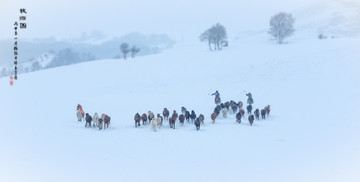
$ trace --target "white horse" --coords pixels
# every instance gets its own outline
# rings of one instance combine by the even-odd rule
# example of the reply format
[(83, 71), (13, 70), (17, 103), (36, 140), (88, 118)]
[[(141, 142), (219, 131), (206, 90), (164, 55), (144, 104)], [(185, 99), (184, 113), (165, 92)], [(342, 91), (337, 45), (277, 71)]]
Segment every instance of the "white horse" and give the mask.
[(95, 113), (93, 117), (93, 126), (96, 127), (94, 126), (99, 126), (100, 125), (99, 122), (99, 117), (97, 113)]
[(82, 121), (84, 118), (84, 117), (81, 112), (81, 110), (77, 110), (77, 115), (78, 121)]
[(159, 114), (158, 117), (156, 119), (156, 123), (158, 127), (161, 127), (162, 125), (163, 120), (160, 116)]
[(157, 122), (155, 118), (154, 117), (151, 121), (151, 126), (153, 131), (156, 132), (157, 131), (156, 127), (157, 129)]
[(226, 118), (227, 116), (228, 110), (225, 108), (223, 108), (222, 111), (223, 117)]

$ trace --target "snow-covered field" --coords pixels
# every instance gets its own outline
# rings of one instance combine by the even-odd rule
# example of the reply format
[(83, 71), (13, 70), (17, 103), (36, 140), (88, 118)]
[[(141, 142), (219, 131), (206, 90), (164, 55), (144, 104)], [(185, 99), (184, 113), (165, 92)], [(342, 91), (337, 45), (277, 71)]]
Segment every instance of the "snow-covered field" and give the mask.
[[(230, 46), (219, 52), (208, 52), (206, 44), (181, 42), (172, 49), (160, 54), (142, 57), (131, 60), (102, 60), (19, 75), (19, 80), (10, 88), (8, 77), (0, 79), (1, 90), (0, 103), (2, 129), (0, 133), (0, 181), (6, 182), (79, 181), (207, 181), (316, 182), (322, 181), (333, 182), (343, 181), (354, 182), (360, 181), (360, 152), (358, 106), (360, 100), (359, 53), (360, 38), (346, 38), (319, 40), (315, 39), (292, 39), (288, 44), (278, 45), (268, 40), (266, 33), (248, 38), (240, 37), (235, 41), (230, 41)], [(273, 108), (268, 119), (256, 121), (252, 127), (246, 120), (240, 124), (236, 123), (234, 114), (230, 114), (227, 118), (219, 117), (215, 124), (211, 124), (210, 116), (215, 106), (211, 93), (218, 89), (223, 101), (246, 101), (245, 92), (252, 92), (255, 103), (253, 107), (261, 109), (268, 104)], [(186, 123), (182, 126), (178, 124), (176, 130), (170, 129), (167, 122), (156, 132), (152, 132), (149, 125), (135, 128), (133, 117), (136, 112), (142, 113), (152, 111), (156, 114), (162, 112), (163, 107), (180, 112), (181, 105), (205, 116), (205, 123), (198, 132), (192, 124)], [(85, 111), (92, 115), (96, 112), (109, 114), (112, 119), (110, 129), (100, 131), (94, 128), (84, 128), (84, 122), (78, 123), (76, 117), (76, 104), (81, 104)]]

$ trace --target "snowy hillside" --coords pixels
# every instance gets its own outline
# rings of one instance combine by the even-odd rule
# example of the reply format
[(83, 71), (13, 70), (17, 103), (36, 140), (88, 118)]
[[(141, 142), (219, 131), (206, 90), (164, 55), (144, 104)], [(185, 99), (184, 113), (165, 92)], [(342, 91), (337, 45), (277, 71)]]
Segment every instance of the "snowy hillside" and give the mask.
[[(250, 37), (235, 42), (229, 47), (220, 52), (209, 52), (205, 44), (198, 43), (188, 44), (179, 44), (172, 49), (161, 54), (142, 57), (130, 61), (104, 60), (51, 69), (20, 75), (13, 87), (8, 86), (9, 78), (0, 78), (2, 93), (0, 98), (2, 102), (0, 106), (3, 129), (0, 133), (0, 180), (9, 182), (18, 181), (36, 182), (43, 181), (206, 181), (223, 181), (316, 182), (321, 181), (336, 182), (340, 181), (357, 182), (360, 178), (358, 171), (360, 162), (359, 121), (357, 114), (360, 87), (359, 82), (359, 39), (351, 39), (303, 40), (280, 46), (272, 42)], [(240, 124), (235, 122), (235, 116), (231, 113), (227, 118), (219, 117), (213, 125), (210, 121), (210, 116), (215, 106), (213, 97), (208, 94), (218, 89), (223, 101), (233, 100), (246, 102), (245, 92), (252, 92), (255, 102), (253, 107), (262, 109), (265, 105), (270, 104), (272, 108), (269, 119), (256, 121), (251, 127), (246, 119)], [(181, 105), (205, 116), (205, 123), (198, 132), (192, 124), (186, 123), (181, 127), (178, 123), (175, 130), (170, 129), (167, 122), (156, 133), (152, 132), (149, 125), (135, 128), (133, 118), (135, 113), (146, 113), (151, 110), (156, 114), (161, 112), (164, 107), (180, 112)], [(96, 112), (109, 114), (112, 119), (110, 129), (100, 131), (94, 128), (84, 128), (84, 122), (79, 123), (76, 118), (75, 109), (80, 102), (85, 111), (92, 115)]]
[[(126, 39), (108, 39), (96, 33), (70, 37), (69, 41), (77, 41), (83, 45), (73, 51), (71, 46), (60, 47), (54, 51), (93, 53), (98, 50), (96, 56), (99, 60), (20, 74), (12, 87), (7, 76), (0, 79), (0, 110), (1, 114), (0, 149), (0, 182), (142, 182), (146, 181), (169, 182), (354, 182), (360, 181), (360, 120), (357, 115), (360, 101), (360, 73), (359, 3), (355, 0), (308, 0), (238, 1), (228, 0), (220, 1), (197, 0), (170, 1), (156, 0), (149, 1), (129, 0), (99, 2), (82, 0), (42, 2), (38, 0), (22, 2), (15, 0), (4, 6), (0, 6), (0, 27), (12, 25), (15, 18), (19, 17), (18, 4), (28, 9), (29, 31), (20, 32), (19, 38), (55, 35), (55, 39), (98, 29), (110, 38), (130, 32), (141, 32), (128, 35)], [(210, 116), (215, 107), (213, 92), (220, 91), (222, 101), (246, 101), (245, 93), (251, 92), (254, 99), (254, 109), (272, 105), (269, 118), (257, 120), (250, 126), (246, 116), (240, 124), (235, 121), (235, 114), (229, 112), (227, 119), (220, 115), (212, 125)], [(192, 123), (180, 124), (176, 121), (176, 129), (170, 129), (168, 121), (154, 133), (149, 125), (134, 127), (134, 115), (148, 112), (161, 113), (164, 107), (180, 112), (181, 106), (205, 116), (205, 123), (198, 132)], [(281, 11), (292, 13), (295, 19), (295, 33), (280, 46), (268, 34), (270, 16)], [(207, 43), (198, 41), (200, 34), (217, 22), (225, 26), (228, 33), (229, 46), (220, 51), (209, 51)], [(76, 107), (79, 103), (89, 115), (106, 113), (111, 117), (110, 129), (84, 128), (85, 123), (76, 121)], [(146, 44), (146, 55), (127, 60), (107, 59), (120, 56), (119, 43), (125, 41), (135, 45)], [(27, 54), (37, 53), (40, 57), (26, 64), (33, 66), (46, 67), (53, 63), (54, 55), (47, 53), (42, 55), (47, 44), (40, 46), (23, 46), (20, 50)], [(13, 29), (0, 29), (1, 35), (10, 41), (1, 47), (12, 60), (13, 46)], [(320, 33), (324, 34), (328, 39), (317, 39)], [(61, 63), (69, 61), (56, 57)], [(151, 36), (146, 38), (142, 34)]]
[(360, 29), (360, 23), (359, 19), (360, 15), (360, 2), (351, 0), (326, 0), (322, 1), (319, 1), (312, 3), (309, 5), (300, 7), (294, 11), (294, 15), (296, 18), (297, 24), (297, 28), (299, 31), (303, 31), (313, 35), (317, 35), (321, 33), (330, 36), (339, 37), (348, 36), (355, 36), (359, 35)]

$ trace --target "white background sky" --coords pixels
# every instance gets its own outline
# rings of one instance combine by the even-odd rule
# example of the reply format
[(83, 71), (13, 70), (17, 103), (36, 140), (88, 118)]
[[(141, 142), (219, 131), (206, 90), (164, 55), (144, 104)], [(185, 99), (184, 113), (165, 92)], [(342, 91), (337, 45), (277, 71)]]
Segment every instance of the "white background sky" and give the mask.
[[(103, 33), (107, 36), (119, 36), (136, 31), (142, 33), (165, 33), (175, 38), (180, 38), (188, 35), (197, 36), (208, 27), (218, 22), (222, 23), (226, 27), (231, 27), (234, 32), (238, 31), (262, 29), (268, 28), (268, 23), (270, 16), (280, 11), (285, 11), (290, 12), (297, 8), (319, 0), (273, 0), (269, 1), (257, 0), (180, 0), (103, 0), (99, 1), (79, 0), (30, 0), (0, 0), (0, 39), (13, 38), (14, 36), (13, 23), (20, 17), (19, 8), (26, 8), (27, 12), (27, 19), (28, 29), (19, 32), (19, 38), (40, 38), (52, 36), (58, 38), (62, 38), (70, 36), (78, 36), (85, 32), (90, 33), (94, 31), (98, 31)], [(250, 16), (247, 17), (241, 17), (244, 11)]]

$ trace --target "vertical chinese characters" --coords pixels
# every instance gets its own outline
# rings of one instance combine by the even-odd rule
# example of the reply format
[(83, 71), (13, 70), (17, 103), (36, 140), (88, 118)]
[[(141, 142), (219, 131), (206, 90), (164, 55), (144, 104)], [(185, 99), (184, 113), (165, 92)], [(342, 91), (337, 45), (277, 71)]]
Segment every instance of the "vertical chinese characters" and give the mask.
[(27, 13), (25, 8), (20, 9), (19, 23), (17, 20), (14, 24), (14, 31), (15, 29), (14, 38), (14, 64), (15, 68), (14, 72), (15, 74), (14, 79), (17, 80), (18, 61), (18, 50), (19, 52), (18, 43), (18, 28), (22, 29), (26, 29), (27, 27), (26, 21), (27, 17), (25, 16)]

